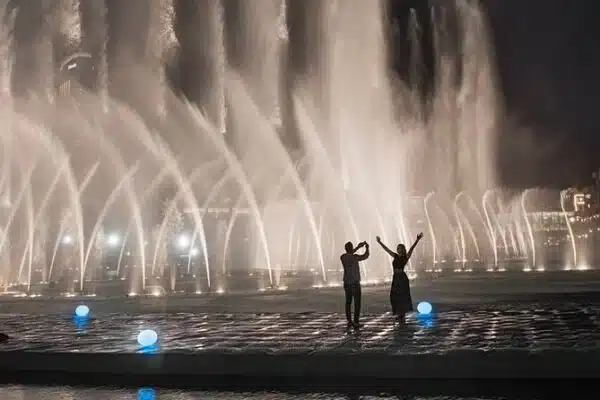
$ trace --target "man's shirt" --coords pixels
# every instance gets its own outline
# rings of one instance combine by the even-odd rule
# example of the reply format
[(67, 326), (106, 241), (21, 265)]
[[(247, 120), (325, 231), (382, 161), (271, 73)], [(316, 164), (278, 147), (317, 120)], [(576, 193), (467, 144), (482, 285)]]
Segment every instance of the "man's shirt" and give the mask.
[(364, 260), (369, 257), (369, 253), (368, 248), (363, 255), (359, 255), (350, 253), (346, 253), (342, 254), (340, 258), (343, 266), (344, 270), (343, 280), (344, 284), (351, 284), (360, 283), (361, 279), (360, 269), (359, 266), (359, 262)]

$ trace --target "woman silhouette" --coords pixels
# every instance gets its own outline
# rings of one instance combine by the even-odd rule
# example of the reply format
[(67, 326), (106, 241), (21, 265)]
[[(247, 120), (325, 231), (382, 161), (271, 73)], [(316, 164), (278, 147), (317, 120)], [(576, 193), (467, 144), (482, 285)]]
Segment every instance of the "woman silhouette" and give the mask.
[(382, 247), (393, 259), (392, 263), (393, 271), (393, 279), (390, 292), (390, 300), (393, 314), (397, 317), (398, 322), (402, 324), (405, 322), (405, 317), (406, 313), (413, 310), (413, 307), (408, 276), (405, 272), (404, 269), (410, 258), (414, 249), (423, 236), (423, 233), (418, 233), (416, 240), (407, 252), (405, 244), (397, 244), (397, 252), (391, 251), (381, 240), (377, 235), (377, 241)]

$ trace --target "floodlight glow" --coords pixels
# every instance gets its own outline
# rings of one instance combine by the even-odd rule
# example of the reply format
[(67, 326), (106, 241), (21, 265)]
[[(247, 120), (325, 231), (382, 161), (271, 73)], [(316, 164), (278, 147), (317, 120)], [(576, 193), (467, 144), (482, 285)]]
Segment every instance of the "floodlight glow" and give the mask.
[(187, 234), (182, 234), (178, 237), (177, 242), (177, 246), (182, 249), (189, 247), (190, 243), (190, 239)]
[(66, 245), (69, 245), (73, 243), (73, 239), (72, 236), (68, 235), (67, 235), (62, 238), (62, 243)]
[(424, 301), (422, 302), (420, 302), (417, 306), (417, 311), (422, 315), (427, 315), (431, 313), (433, 309), (431, 303)]
[(153, 330), (143, 330), (138, 334), (137, 339), (139, 345), (143, 348), (151, 347), (157, 344), (158, 340), (158, 336), (156, 332)]
[(80, 318), (85, 318), (89, 316), (90, 310), (88, 306), (84, 305), (80, 305), (76, 307), (75, 311), (75, 315)]
[(114, 233), (112, 234), (110, 234), (107, 239), (107, 243), (110, 247), (114, 247), (120, 244), (120, 237), (118, 234)]

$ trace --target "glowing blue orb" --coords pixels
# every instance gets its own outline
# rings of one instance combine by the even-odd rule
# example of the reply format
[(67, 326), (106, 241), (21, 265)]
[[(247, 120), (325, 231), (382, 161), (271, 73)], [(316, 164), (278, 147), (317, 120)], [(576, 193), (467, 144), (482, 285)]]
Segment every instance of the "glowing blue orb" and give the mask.
[(155, 390), (151, 388), (143, 388), (138, 391), (138, 400), (156, 400), (157, 398), (157, 394)]
[(81, 305), (77, 306), (75, 311), (75, 315), (80, 318), (85, 318), (89, 316), (90, 310), (88, 306), (84, 305)]
[(427, 302), (423, 301), (425, 302), (420, 302), (417, 306), (417, 311), (420, 313), (418, 314), (426, 315), (430, 314), (433, 310), (431, 303)]
[(151, 347), (157, 344), (158, 340), (158, 336), (156, 332), (152, 330), (143, 330), (138, 334), (137, 339), (139, 345), (143, 348)]

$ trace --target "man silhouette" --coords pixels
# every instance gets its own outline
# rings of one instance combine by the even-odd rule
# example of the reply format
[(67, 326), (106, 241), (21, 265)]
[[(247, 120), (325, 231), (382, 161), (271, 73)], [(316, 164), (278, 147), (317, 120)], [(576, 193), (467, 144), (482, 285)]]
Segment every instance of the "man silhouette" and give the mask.
[[(348, 323), (348, 328), (352, 327), (359, 328), (360, 311), (361, 305), (361, 278), (359, 262), (365, 260), (369, 257), (369, 246), (367, 242), (361, 242), (355, 249), (351, 241), (345, 244), (345, 253), (341, 255), (340, 259), (343, 266), (344, 272), (343, 279), (345, 295), (345, 310)], [(354, 253), (362, 247), (365, 247), (365, 251), (361, 256)], [(351, 305), (354, 300), (354, 319), (351, 318)]]

